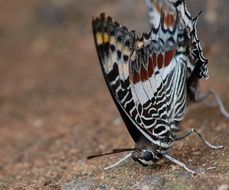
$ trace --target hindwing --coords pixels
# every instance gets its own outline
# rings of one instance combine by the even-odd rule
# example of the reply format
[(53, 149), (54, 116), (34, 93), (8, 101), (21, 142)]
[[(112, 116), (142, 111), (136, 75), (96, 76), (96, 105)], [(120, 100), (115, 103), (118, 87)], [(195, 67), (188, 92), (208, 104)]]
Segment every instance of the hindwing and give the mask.
[[(188, 45), (188, 51), (187, 56), (189, 57), (188, 72), (188, 84), (189, 96), (194, 99), (195, 94), (197, 90), (197, 83), (200, 78), (208, 78), (208, 71), (207, 66), (208, 60), (204, 57), (202, 48), (200, 42), (198, 38), (196, 25), (199, 17), (199, 15), (193, 18), (187, 8), (186, 4), (184, 0), (145, 0), (148, 9), (149, 23), (154, 27), (158, 27), (159, 24), (163, 24), (166, 27), (173, 27), (173, 24), (177, 17), (179, 17), (179, 21), (182, 26), (187, 30), (187, 34), (190, 42)], [(164, 14), (166, 18), (163, 23), (160, 22), (161, 18)]]

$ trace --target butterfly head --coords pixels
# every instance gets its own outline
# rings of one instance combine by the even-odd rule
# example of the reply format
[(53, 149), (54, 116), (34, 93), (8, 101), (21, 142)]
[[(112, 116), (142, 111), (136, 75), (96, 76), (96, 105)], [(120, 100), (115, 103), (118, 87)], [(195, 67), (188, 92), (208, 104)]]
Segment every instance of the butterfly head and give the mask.
[(144, 149), (142, 150), (137, 150), (133, 152), (132, 153), (132, 158), (135, 162), (136, 161), (145, 166), (148, 165), (150, 165), (157, 162), (157, 161), (161, 159), (161, 155), (157, 152), (153, 150), (148, 149)]

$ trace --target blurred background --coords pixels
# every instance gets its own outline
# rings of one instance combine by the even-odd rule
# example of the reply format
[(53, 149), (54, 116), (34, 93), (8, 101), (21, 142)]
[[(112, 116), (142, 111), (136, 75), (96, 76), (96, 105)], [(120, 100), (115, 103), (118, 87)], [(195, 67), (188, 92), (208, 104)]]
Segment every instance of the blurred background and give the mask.
[[(98, 15), (102, 12), (106, 12), (131, 30), (135, 30), (139, 35), (143, 32), (149, 31), (144, 1), (136, 0), (118, 0), (114, 1), (100, 0), (48, 0), (44, 1), (30, 0), (15, 1), (11, 0), (0, 0), (0, 7), (0, 189), (14, 189), (59, 188), (73, 179), (80, 179), (92, 174), (96, 169), (95, 165), (102, 165), (104, 160), (100, 159), (89, 165), (85, 160), (86, 156), (99, 152), (109, 151), (114, 148), (133, 146), (133, 142), (127, 133), (105, 85), (94, 46), (91, 27), (91, 18)], [(201, 89), (206, 90), (213, 87), (220, 95), (225, 103), (226, 107), (229, 107), (228, 91), (229, 87), (229, 47), (228, 0), (207, 0), (203, 1), (193, 0), (187, 2), (190, 10), (195, 16), (201, 10), (204, 10), (198, 25), (199, 36), (206, 56), (209, 60), (210, 79), (201, 83)], [(216, 109), (210, 109), (200, 105), (192, 106), (185, 122), (187, 128), (196, 124), (203, 131), (210, 131), (208, 136), (214, 136), (213, 140), (224, 139), (222, 133), (228, 137), (227, 123)], [(205, 128), (200, 127), (205, 124)]]

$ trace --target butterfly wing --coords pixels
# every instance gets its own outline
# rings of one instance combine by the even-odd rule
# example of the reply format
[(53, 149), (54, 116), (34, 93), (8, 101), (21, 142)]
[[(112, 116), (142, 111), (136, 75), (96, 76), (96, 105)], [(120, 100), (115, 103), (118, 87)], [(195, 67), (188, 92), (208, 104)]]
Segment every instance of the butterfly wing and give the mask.
[(208, 60), (204, 57), (202, 48), (200, 42), (198, 38), (197, 29), (197, 24), (201, 11), (197, 16), (193, 18), (189, 12), (186, 6), (185, 2), (182, 2), (177, 8), (181, 18), (184, 24), (189, 30), (190, 31), (189, 36), (191, 42), (189, 46), (189, 56), (190, 60), (188, 78), (188, 84), (187, 82), (188, 90), (188, 94), (190, 99), (195, 101), (198, 97), (199, 92), (198, 87), (199, 78), (200, 79), (208, 79), (208, 67), (207, 69)]
[(194, 72), (192, 74), (196, 75), (197, 78), (208, 78), (208, 73), (207, 64), (208, 62), (206, 58), (204, 58), (203, 51), (200, 42), (198, 38), (197, 29), (197, 24), (201, 11), (196, 17), (192, 17), (190, 13), (187, 8), (185, 1), (184, 1), (179, 4), (178, 4), (176, 8), (178, 12), (178, 14), (180, 18), (181, 23), (186, 27), (189, 32), (190, 43), (189, 47), (190, 51), (190, 61), (194, 66), (192, 70), (190, 71)]
[(150, 24), (154, 27), (158, 27), (160, 23), (161, 17), (164, 13), (166, 19), (164, 19), (164, 26), (167, 27), (173, 26), (173, 22), (179, 17), (180, 22), (183, 26), (187, 28), (190, 41), (189, 48), (189, 58), (190, 58), (188, 66), (188, 89), (190, 99), (195, 99), (196, 91), (197, 93), (198, 83), (199, 79), (203, 78), (208, 79), (208, 71), (207, 66), (208, 60), (204, 57), (202, 48), (200, 42), (198, 38), (196, 25), (199, 17), (199, 14), (197, 17), (193, 18), (187, 8), (185, 1), (181, 0), (145, 0), (148, 11), (149, 20)]
[[(136, 38), (134, 32), (130, 32), (109, 17), (103, 14), (98, 18), (94, 19), (92, 24), (97, 52), (99, 56), (102, 69), (106, 82), (115, 103), (134, 141), (137, 142), (139, 137), (143, 136), (156, 145), (167, 148), (171, 139), (167, 138), (163, 145), (163, 140), (158, 141), (159, 135), (162, 139), (170, 129), (171, 122), (182, 116), (185, 109), (185, 100), (182, 95), (185, 94), (184, 82), (185, 76), (185, 72), (181, 69), (186, 69), (186, 64), (177, 64), (182, 58), (179, 53), (177, 55), (177, 43), (178, 29), (177, 22), (174, 23), (173, 30), (167, 29), (162, 25), (156, 29), (152, 29), (149, 34), (144, 34), (142, 38)], [(173, 83), (177, 81), (183, 86), (180, 88)], [(177, 104), (177, 100), (184, 102)], [(176, 95), (178, 90), (180, 95)]]
[(101, 14), (100, 18), (93, 19), (92, 25), (97, 52), (100, 60), (101, 66), (104, 76), (106, 82), (113, 99), (125, 123), (130, 134), (135, 142), (137, 141), (140, 136), (144, 133), (140, 126), (140, 120), (134, 104), (132, 95), (130, 91), (129, 72), (129, 62), (130, 56), (133, 50), (133, 46), (135, 38), (135, 34), (132, 32), (130, 32), (125, 28), (121, 26), (111, 18), (106, 16), (105, 14)]

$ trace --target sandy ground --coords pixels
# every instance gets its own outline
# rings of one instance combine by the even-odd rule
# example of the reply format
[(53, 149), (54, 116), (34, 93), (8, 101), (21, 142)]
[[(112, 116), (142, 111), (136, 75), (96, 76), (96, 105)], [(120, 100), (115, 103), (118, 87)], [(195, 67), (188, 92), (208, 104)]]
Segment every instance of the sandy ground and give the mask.
[[(209, 108), (201, 104), (192, 105), (182, 125), (183, 132), (193, 127), (199, 130), (211, 142), (217, 144), (224, 144), (225, 148), (217, 151), (209, 150), (195, 135), (176, 144), (172, 152), (173, 156), (183, 161), (200, 173), (194, 177), (179, 167), (164, 160), (157, 166), (144, 168), (130, 159), (117, 168), (104, 172), (103, 168), (119, 159), (123, 154), (105, 157), (87, 161), (86, 157), (94, 153), (110, 151), (114, 148), (127, 147), (132, 147), (133, 143), (114, 105), (103, 80), (93, 42), (91, 28), (91, 17), (105, 11), (130, 28), (140, 33), (148, 30), (145, 12), (144, 2), (135, 0), (115, 1), (96, 0), (92, 1), (87, 0), (83, 2), (70, 0), (63, 1), (53, 0), (40, 1), (32, 0), (25, 0), (15, 1), (1, 0), (0, 5), (0, 164), (0, 189), (96, 189), (100, 190), (113, 189), (170, 189), (175, 190), (216, 189), (223, 190), (228, 189), (229, 181), (229, 138), (228, 121), (220, 114), (218, 109)], [(229, 28), (227, 8), (229, 4), (227, 0), (216, 1), (208, 0), (200, 3), (196, 0), (188, 2), (195, 14), (201, 9), (205, 10), (198, 26), (206, 55), (209, 59), (210, 79), (201, 83), (201, 88), (205, 91), (210, 88), (215, 89), (220, 95), (227, 108), (229, 108), (228, 92), (229, 88), (229, 52), (228, 48), (229, 40), (228, 36)]]

